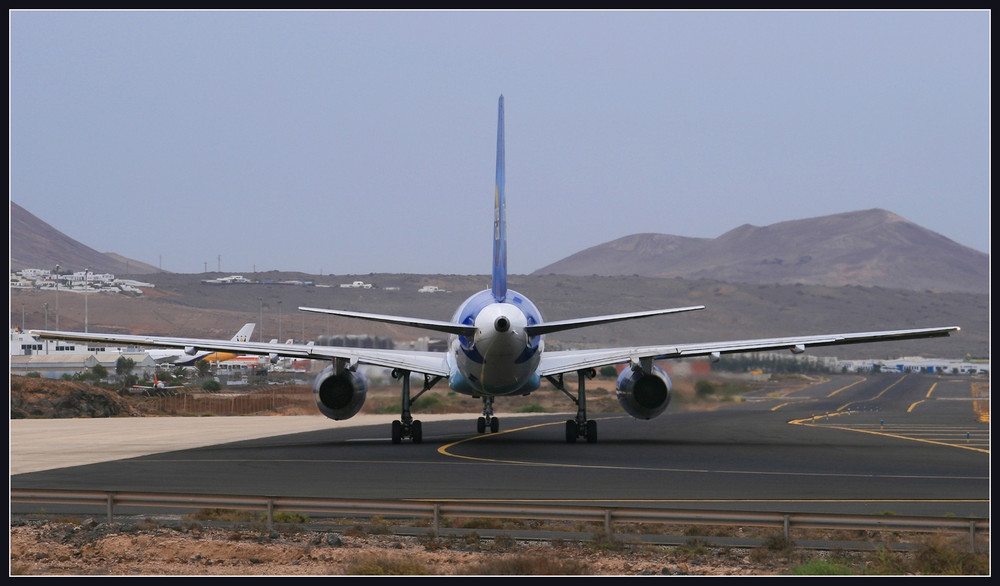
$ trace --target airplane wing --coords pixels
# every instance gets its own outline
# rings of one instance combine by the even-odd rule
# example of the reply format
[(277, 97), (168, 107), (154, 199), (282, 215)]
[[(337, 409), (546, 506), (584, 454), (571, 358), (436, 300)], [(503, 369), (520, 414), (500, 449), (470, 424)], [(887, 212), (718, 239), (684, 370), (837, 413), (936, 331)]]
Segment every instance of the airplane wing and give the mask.
[(405, 370), (439, 376), (449, 376), (445, 352), (434, 352), (341, 347), (303, 344), (245, 342), (230, 340), (115, 334), (85, 333), (58, 331), (34, 330), (31, 334), (43, 339), (56, 339), (74, 341), (99, 341), (132, 345), (182, 349), (185, 354), (192, 355), (200, 351), (229, 352), (240, 354), (265, 355), (276, 358), (281, 357), (324, 360), (342, 359), (354, 364), (364, 364)]
[(669, 345), (544, 352), (540, 362), (538, 372), (542, 377), (618, 363), (703, 356), (719, 357), (723, 354), (759, 351), (789, 350), (795, 353), (802, 353), (809, 347), (844, 345), (861, 343), (949, 336), (952, 331), (959, 331), (958, 327), (914, 329), (817, 335)]

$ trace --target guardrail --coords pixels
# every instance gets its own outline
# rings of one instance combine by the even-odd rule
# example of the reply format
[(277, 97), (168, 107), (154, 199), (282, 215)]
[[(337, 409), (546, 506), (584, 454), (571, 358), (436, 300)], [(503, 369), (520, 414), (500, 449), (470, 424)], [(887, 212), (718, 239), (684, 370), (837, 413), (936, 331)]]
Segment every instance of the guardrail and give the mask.
[(105, 508), (108, 522), (113, 522), (116, 511), (126, 507), (203, 509), (218, 508), (257, 511), (265, 515), (268, 528), (272, 528), (276, 512), (289, 512), (424, 519), (429, 519), (435, 535), (440, 532), (442, 519), (468, 517), (499, 519), (522, 519), (579, 521), (603, 523), (605, 535), (613, 537), (615, 523), (648, 523), (717, 526), (739, 525), (781, 529), (785, 538), (791, 540), (791, 529), (834, 529), (880, 531), (969, 533), (970, 551), (975, 551), (977, 535), (989, 533), (989, 518), (923, 517), (885, 515), (864, 516), (835, 514), (719, 511), (624, 507), (514, 504), (471, 501), (427, 500), (352, 500), (321, 498), (97, 491), (10, 489), (10, 503), (31, 504), (67, 504)]

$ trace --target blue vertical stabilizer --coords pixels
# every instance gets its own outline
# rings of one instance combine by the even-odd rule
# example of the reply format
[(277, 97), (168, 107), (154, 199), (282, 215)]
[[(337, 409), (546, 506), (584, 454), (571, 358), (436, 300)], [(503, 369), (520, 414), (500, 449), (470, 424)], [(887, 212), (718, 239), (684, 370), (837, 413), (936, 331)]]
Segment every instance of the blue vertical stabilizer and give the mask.
[(505, 181), (504, 130), (504, 117), (503, 98), (501, 94), (499, 101), (497, 140), (496, 181), (495, 191), (494, 234), (492, 275), (492, 292), (494, 299), (498, 302), (504, 302), (507, 292), (506, 230), (504, 185)]

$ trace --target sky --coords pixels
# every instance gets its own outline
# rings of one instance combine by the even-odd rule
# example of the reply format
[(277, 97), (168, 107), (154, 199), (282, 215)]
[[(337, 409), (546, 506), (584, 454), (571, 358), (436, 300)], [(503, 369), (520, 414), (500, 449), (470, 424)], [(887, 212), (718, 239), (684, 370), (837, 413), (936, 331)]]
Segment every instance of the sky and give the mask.
[(491, 261), (498, 97), (504, 96), (509, 271), (524, 275), (587, 248), (640, 232), (713, 239), (733, 229), (881, 207), (975, 250), (990, 252), (990, 13), (978, 11), (9, 11), (9, 198), (57, 230), (101, 252), (114, 252), (174, 273), (278, 271), (324, 274), (410, 273), (488, 274)]

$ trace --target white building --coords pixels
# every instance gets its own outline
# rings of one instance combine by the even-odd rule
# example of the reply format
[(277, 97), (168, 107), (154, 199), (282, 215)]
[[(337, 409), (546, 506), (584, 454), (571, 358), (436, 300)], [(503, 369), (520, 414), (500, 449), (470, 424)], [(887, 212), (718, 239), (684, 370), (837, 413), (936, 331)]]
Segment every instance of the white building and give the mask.
[(87, 371), (100, 364), (112, 375), (116, 372), (118, 359), (124, 356), (134, 361), (132, 373), (141, 378), (154, 375), (156, 370), (156, 363), (147, 353), (128, 354), (103, 352), (89, 353), (58, 352), (60, 353), (13, 356), (10, 357), (10, 374), (26, 375), (35, 371), (45, 378), (61, 378), (65, 373), (70, 375)]
[(90, 353), (107, 352), (119, 354), (127, 353), (132, 354), (143, 352), (143, 350), (135, 347), (127, 347), (111, 346), (105, 343), (91, 342), (81, 342), (58, 340), (41, 340), (17, 328), (11, 328), (10, 333), (10, 357), (21, 356)]
[(956, 359), (926, 358), (917, 356), (883, 360), (847, 360), (838, 362), (839, 368), (847, 372), (870, 372), (877, 371), (885, 373), (913, 373), (920, 372), (947, 375), (955, 374), (962, 375), (990, 375), (990, 362), (960, 360)]

